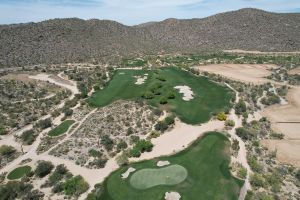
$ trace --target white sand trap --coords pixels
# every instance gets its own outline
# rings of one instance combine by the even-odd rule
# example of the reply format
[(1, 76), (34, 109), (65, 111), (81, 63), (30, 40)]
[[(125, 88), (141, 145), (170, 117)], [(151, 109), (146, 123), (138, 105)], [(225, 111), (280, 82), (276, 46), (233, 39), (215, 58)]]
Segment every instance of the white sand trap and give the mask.
[(136, 85), (140, 85), (144, 84), (147, 79), (148, 75), (149, 74), (144, 74), (143, 78), (142, 76), (133, 76), (138, 79), (137, 80), (135, 83)]
[(178, 192), (166, 192), (165, 195), (165, 200), (180, 200), (181, 196)]
[(193, 96), (193, 92), (189, 86), (177, 86), (173, 88), (178, 89), (179, 89), (179, 93), (182, 93), (183, 95), (183, 100), (188, 101), (189, 101), (194, 98)]
[(130, 174), (131, 173), (135, 171), (136, 171), (136, 169), (131, 167), (129, 168), (128, 169), (128, 170), (120, 176), (122, 176), (122, 180), (123, 179), (129, 178), (128, 177)]
[(171, 163), (168, 161), (158, 161), (157, 164), (158, 167), (161, 167), (169, 165)]

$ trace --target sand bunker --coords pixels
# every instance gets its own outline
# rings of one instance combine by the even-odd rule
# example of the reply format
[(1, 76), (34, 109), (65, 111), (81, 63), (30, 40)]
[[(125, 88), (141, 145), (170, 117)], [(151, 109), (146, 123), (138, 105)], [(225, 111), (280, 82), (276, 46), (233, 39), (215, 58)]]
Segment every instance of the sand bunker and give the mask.
[(179, 193), (177, 192), (166, 192), (165, 195), (165, 200), (180, 200), (181, 197)]
[(277, 66), (269, 64), (211, 64), (213, 65), (209, 65), (194, 67), (192, 68), (201, 71), (205, 71), (211, 73), (218, 74), (225, 77), (238, 81), (249, 83), (258, 84), (263, 84), (271, 81), (264, 77), (271, 75), (271, 69), (278, 68)]
[(194, 98), (193, 96), (193, 92), (189, 86), (177, 86), (173, 88), (178, 89), (179, 89), (179, 93), (182, 93), (183, 94), (183, 98), (182, 99), (186, 101), (189, 101)]
[(130, 174), (131, 173), (135, 171), (136, 171), (136, 169), (131, 167), (129, 168), (128, 169), (128, 170), (120, 176), (122, 176), (122, 180), (123, 179), (129, 178), (128, 177)]
[(147, 79), (148, 75), (149, 74), (144, 74), (143, 78), (142, 76), (133, 76), (138, 80), (134, 83), (137, 85), (141, 85), (144, 84)]
[(157, 164), (158, 167), (161, 167), (169, 165), (171, 163), (168, 161), (158, 161)]

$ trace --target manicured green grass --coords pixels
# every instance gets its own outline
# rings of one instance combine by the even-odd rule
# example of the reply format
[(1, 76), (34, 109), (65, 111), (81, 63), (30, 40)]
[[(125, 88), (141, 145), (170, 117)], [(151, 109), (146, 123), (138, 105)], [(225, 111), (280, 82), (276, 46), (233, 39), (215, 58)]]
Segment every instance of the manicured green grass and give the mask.
[(134, 188), (139, 189), (145, 189), (153, 187), (159, 185), (174, 185), (184, 181), (187, 176), (187, 170), (183, 167), (179, 165), (171, 165), (171, 166), (160, 168), (143, 169), (136, 172), (132, 175), (130, 179), (130, 183)]
[[(174, 191), (179, 192), (183, 200), (219, 200), (221, 199), (234, 200), (238, 199), (239, 191), (243, 184), (243, 181), (235, 178), (231, 175), (229, 168), (230, 158), (230, 143), (225, 135), (215, 132), (210, 132), (195, 142), (187, 149), (174, 155), (167, 157), (163, 157), (151, 160), (130, 164), (129, 166), (123, 167), (112, 173), (103, 183), (104, 189), (100, 199), (111, 200), (138, 199), (149, 200), (163, 200), (164, 198), (165, 192)], [(132, 174), (125, 180), (121, 178), (121, 174), (127, 171), (128, 167), (132, 167), (138, 170), (150, 168), (157, 168), (156, 163), (160, 160), (168, 160), (173, 165), (179, 165), (185, 168), (187, 171), (188, 177), (182, 182), (175, 185), (159, 185), (143, 190), (132, 187), (131, 180), (139, 170)]]
[(21, 178), (27, 174), (31, 171), (31, 167), (29, 166), (22, 166), (17, 168), (16, 168), (8, 174), (7, 178), (10, 180), (20, 179)]
[[(169, 110), (176, 114), (181, 120), (187, 123), (194, 124), (202, 123), (208, 121), (210, 118), (212, 113), (216, 113), (223, 110), (226, 107), (230, 107), (230, 100), (232, 96), (232, 93), (229, 88), (217, 84), (204, 77), (198, 77), (186, 71), (174, 67), (172, 68), (165, 68), (158, 70), (117, 70), (106, 88), (102, 90), (96, 91), (88, 101), (90, 105), (97, 107), (105, 106), (119, 99), (130, 100), (135, 100), (140, 99), (142, 94), (146, 91), (149, 91), (153, 84), (159, 83), (163, 86), (157, 90), (161, 95), (154, 95), (154, 98), (147, 100), (150, 105), (163, 109)], [(194, 99), (185, 102), (182, 98), (184, 96), (174, 89), (175, 86), (182, 86), (184, 85), (189, 86), (194, 94)], [(168, 103), (162, 106), (160, 103), (161, 98), (166, 96), (171, 90), (175, 95), (175, 99), (167, 99)], [(147, 73), (148, 77), (144, 84), (140, 85), (135, 85), (136, 79), (134, 76), (143, 76)], [(161, 81), (156, 78), (163, 77), (167, 80), (165, 81)]]
[(63, 134), (68, 131), (68, 130), (70, 127), (75, 121), (73, 120), (67, 120), (63, 122), (60, 125), (49, 131), (48, 135), (51, 136), (58, 136)]

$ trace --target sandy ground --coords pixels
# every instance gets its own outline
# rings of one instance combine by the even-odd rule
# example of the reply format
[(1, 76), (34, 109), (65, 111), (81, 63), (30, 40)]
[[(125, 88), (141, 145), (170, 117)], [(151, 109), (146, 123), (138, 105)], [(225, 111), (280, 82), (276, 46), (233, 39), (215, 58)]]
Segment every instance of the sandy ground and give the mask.
[(206, 71), (206, 72), (218, 74), (223, 76), (234, 80), (248, 83), (259, 84), (263, 84), (271, 81), (264, 77), (268, 77), (271, 73), (270, 69), (277, 68), (277, 66), (268, 64), (211, 64), (213, 65), (208, 65), (193, 67), (195, 69), (201, 71)]
[(223, 50), (223, 52), (230, 53), (235, 53), (250, 54), (255, 54), (268, 55), (272, 54), (279, 55), (285, 55), (296, 54), (300, 54), (300, 51), (288, 52), (267, 52), (255, 51), (251, 51), (236, 49), (232, 49), (234, 50)]
[(165, 195), (165, 200), (180, 200), (181, 196), (178, 192), (166, 192)]
[(277, 151), (276, 156), (279, 161), (283, 163), (290, 164), (291, 164), (297, 167), (300, 167), (300, 154), (299, 156), (300, 148), (300, 140), (264, 140), (260, 142), (270, 150), (268, 151)]
[(150, 159), (164, 155), (169, 155), (181, 151), (190, 145), (194, 141), (198, 138), (202, 136), (206, 132), (210, 131), (221, 130), (224, 126), (224, 122), (212, 120), (199, 126), (195, 126), (186, 124), (176, 119), (174, 128), (157, 138), (154, 138), (151, 140), (154, 145), (152, 152), (146, 152), (142, 154), (139, 158), (131, 158), (130, 161), (139, 161), (141, 160)]
[[(262, 111), (262, 115), (266, 116), (272, 123), (272, 128), (278, 132), (282, 133), (286, 136), (284, 140), (266, 140), (261, 143), (271, 151), (277, 150), (276, 158), (281, 162), (294, 165), (300, 167), (300, 130), (300, 87), (294, 87), (288, 91), (287, 97), (288, 105), (276, 105), (268, 107)], [(295, 123), (288, 123), (293, 122)]]
[[(277, 131), (284, 133), (287, 139), (300, 139), (300, 131), (299, 133), (300, 127), (300, 87), (294, 87), (288, 91), (287, 98), (288, 104), (284, 105), (276, 105), (268, 107), (264, 109), (262, 114), (268, 118), (272, 123), (272, 127)], [(288, 122), (299, 122), (297, 123), (287, 123)], [(285, 123), (281, 123), (281, 122), (285, 122)], [(300, 156), (299, 154), (299, 158), (300, 160)]]
[(135, 83), (136, 85), (140, 85), (144, 84), (148, 77), (148, 74), (144, 74), (144, 76), (133, 76), (137, 79)]
[[(58, 78), (53, 76), (54, 75), (44, 74), (36, 74), (38, 75), (30, 76), (29, 77), (29, 78), (43, 81), (47, 81), (51, 83), (55, 84), (61, 87), (63, 87), (70, 90), (72, 93), (72, 95), (79, 94), (79, 89), (78, 91), (77, 85), (68, 80), (66, 80), (59, 76), (57, 76), (61, 78), (61, 79)], [(65, 81), (60, 80), (62, 79)]]
[(183, 94), (182, 100), (183, 99), (185, 101), (189, 101), (194, 98), (193, 96), (193, 92), (189, 86), (177, 86), (173, 88), (180, 90), (179, 91), (179, 93)]
[(288, 70), (288, 74), (296, 74), (300, 75), (300, 67), (298, 67), (289, 71)]

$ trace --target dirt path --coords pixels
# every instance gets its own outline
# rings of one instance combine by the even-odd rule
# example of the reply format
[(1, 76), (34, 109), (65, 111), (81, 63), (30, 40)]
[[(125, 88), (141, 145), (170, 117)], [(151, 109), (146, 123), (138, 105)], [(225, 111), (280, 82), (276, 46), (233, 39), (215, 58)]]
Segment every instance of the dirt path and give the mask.
[[(230, 130), (228, 132), (231, 136), (232, 139), (234, 139), (238, 140), (239, 144), (239, 150), (238, 154), (236, 158), (233, 157), (234, 160), (232, 160), (239, 163), (245, 168), (246, 168), (248, 173), (247, 174), (244, 185), (240, 191), (239, 200), (244, 200), (246, 196), (248, 190), (251, 190), (251, 187), (249, 179), (250, 175), (251, 172), (252, 174), (252, 171), (247, 161), (247, 153), (246, 146), (244, 142), (240, 137), (236, 135), (236, 133), (235, 129), (239, 127), (242, 127), (242, 118), (237, 116), (234, 109), (231, 109), (230, 113), (228, 118), (234, 121), (235, 122), (235, 126)], [(235, 92), (236, 96), (236, 103), (239, 102), (240, 96), (239, 98), (239, 93), (232, 87), (228, 84), (226, 82), (226, 84), (229, 88)]]

